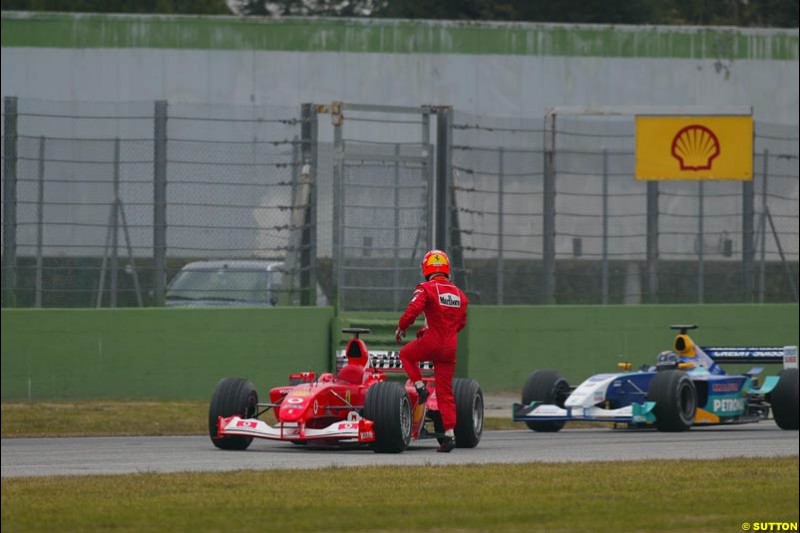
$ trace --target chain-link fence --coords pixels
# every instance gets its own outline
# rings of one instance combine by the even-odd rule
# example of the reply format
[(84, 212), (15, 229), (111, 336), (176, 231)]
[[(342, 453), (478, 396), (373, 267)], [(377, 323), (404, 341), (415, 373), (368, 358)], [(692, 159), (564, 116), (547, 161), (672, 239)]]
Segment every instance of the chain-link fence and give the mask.
[(431, 109), (343, 104), (332, 110), (334, 126), (334, 202), (332, 232), (335, 284), (338, 289), (338, 304), (342, 309), (397, 310), (405, 308), (412, 290), (419, 280), (419, 264), (424, 254), (432, 245), (432, 224), (433, 152), (430, 140)]
[(635, 125), (632, 115), (606, 116), (568, 115), (542, 120), (483, 117), (457, 113), (453, 123), (452, 161), (454, 206), (457, 216), (452, 244), (463, 249), (464, 282), (484, 304), (541, 303), (597, 304), (616, 303), (651, 303), (796, 302), (798, 270), (798, 128), (756, 123), (753, 181), (679, 181), (643, 182), (634, 180), (634, 149)]
[(263, 304), (331, 302), (346, 310), (402, 309), (419, 277), (419, 260), (428, 247), (445, 247), (454, 259), (455, 277), (476, 304), (797, 302), (798, 242), (798, 127), (755, 123), (754, 181), (635, 181), (634, 176), (634, 123), (632, 115), (600, 116), (565, 114), (557, 117), (509, 118), (470, 115), (442, 107), (405, 108), (351, 104), (305, 105), (298, 108), (180, 104), (161, 102), (108, 103), (58, 102), (6, 98), (3, 110), (3, 307), (76, 307), (162, 305), (166, 295), (191, 301), (199, 292), (191, 283), (175, 284), (183, 268), (232, 268), (250, 274), (238, 282), (205, 279), (204, 305), (252, 293), (269, 271)]

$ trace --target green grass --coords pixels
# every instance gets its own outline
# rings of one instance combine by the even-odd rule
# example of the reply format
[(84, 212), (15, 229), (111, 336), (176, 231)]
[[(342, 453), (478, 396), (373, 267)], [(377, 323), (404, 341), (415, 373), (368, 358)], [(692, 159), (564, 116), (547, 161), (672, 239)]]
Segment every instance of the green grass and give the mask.
[(103, 401), (94, 400), (73, 402), (3, 402), (0, 406), (0, 433), (3, 438), (28, 437), (122, 436), (198, 435), (207, 433), (208, 403), (196, 401)]
[(348, 532), (361, 531), (448, 532), (497, 531), (502, 532), (659, 531), (742, 531), (741, 522), (766, 521), (796, 522), (798, 518), (798, 458), (781, 458), (608, 462), (572, 464), (335, 468), (307, 471), (243, 471), (224, 473), (161, 474), (145, 473), (137, 475), (7, 479), (2, 480), (2, 531), (103, 531), (124, 532), (223, 531)]
[[(202, 435), (207, 433), (208, 402), (202, 401), (103, 401), (94, 400), (73, 402), (3, 402), (0, 406), (0, 434), (3, 438), (34, 437), (125, 436)], [(507, 418), (487, 418), (485, 424), (486, 430), (509, 429), (526, 429), (525, 424), (512, 422), (509, 413)], [(263, 419), (269, 421), (274, 420), (269, 412)]]

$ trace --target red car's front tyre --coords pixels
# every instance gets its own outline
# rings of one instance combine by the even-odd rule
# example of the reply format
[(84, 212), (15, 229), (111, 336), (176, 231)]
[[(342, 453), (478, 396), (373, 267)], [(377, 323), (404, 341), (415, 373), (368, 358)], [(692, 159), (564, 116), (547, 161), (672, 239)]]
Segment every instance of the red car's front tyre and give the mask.
[(381, 382), (375, 384), (368, 389), (364, 406), (364, 417), (374, 422), (375, 440), (373, 444), (373, 450), (378, 453), (398, 453), (406, 450), (411, 438), (411, 407), (408, 395), (404, 387), (396, 382)]
[(229, 436), (217, 437), (219, 417), (230, 417), (235, 415), (244, 418), (252, 418), (257, 414), (258, 395), (253, 384), (248, 380), (240, 378), (225, 378), (219, 381), (212, 395), (209, 408), (209, 433), (212, 443), (218, 448), (228, 450), (245, 450), (251, 443), (254, 438), (243, 436)]

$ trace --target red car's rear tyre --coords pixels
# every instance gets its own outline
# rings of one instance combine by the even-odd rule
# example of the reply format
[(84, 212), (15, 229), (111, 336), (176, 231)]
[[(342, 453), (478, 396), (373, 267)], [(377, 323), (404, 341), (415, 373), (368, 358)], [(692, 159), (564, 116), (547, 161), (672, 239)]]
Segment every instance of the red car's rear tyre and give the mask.
[(373, 385), (369, 388), (365, 399), (364, 410), (364, 417), (374, 422), (374, 428), (376, 440), (373, 444), (373, 450), (378, 453), (398, 453), (406, 450), (411, 438), (411, 407), (408, 395), (404, 387), (396, 382), (381, 382)]
[(219, 417), (228, 417), (237, 415), (243, 418), (252, 418), (257, 414), (258, 395), (253, 384), (249, 380), (238, 378), (224, 378), (218, 382), (211, 399), (209, 410), (209, 434), (213, 444), (220, 449), (231, 450), (244, 450), (249, 446), (253, 439), (252, 437), (238, 436), (231, 436), (217, 437), (217, 426)]
[(452, 381), (457, 414), (455, 431), (456, 444), (457, 448), (473, 448), (477, 446), (482, 436), (484, 417), (484, 401), (482, 392), (477, 381), (473, 379), (457, 378)]

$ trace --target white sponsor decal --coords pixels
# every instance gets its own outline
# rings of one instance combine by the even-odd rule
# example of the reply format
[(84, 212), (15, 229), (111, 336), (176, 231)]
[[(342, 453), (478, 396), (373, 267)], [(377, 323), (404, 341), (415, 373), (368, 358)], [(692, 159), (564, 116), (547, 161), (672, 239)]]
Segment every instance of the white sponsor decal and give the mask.
[(784, 349), (784, 368), (798, 368), (797, 353), (797, 346), (785, 346)]
[(741, 398), (737, 399), (715, 399), (713, 402), (713, 412), (734, 412), (744, 410), (746, 407), (746, 400)]
[(305, 400), (304, 398), (292, 397), (291, 397), (286, 400), (288, 403), (295, 404), (303, 403)]
[(456, 294), (450, 293), (439, 293), (439, 300), (441, 306), (457, 308), (461, 307), (461, 301), (460, 297)]
[(552, 405), (541, 405), (534, 408), (533, 414), (552, 415), (558, 414), (562, 411), (559, 407)]

